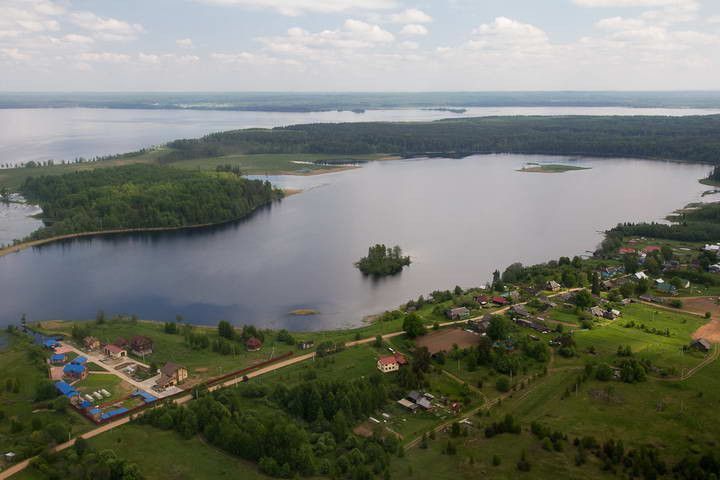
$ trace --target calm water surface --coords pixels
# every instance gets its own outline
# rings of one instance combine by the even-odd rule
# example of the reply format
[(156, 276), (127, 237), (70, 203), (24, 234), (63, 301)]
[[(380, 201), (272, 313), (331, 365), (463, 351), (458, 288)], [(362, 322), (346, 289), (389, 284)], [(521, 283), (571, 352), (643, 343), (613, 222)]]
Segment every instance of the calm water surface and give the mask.
[[(364, 317), (436, 289), (485, 284), (493, 270), (517, 261), (530, 264), (594, 249), (601, 239), (600, 231), (623, 221), (659, 220), (678, 207), (699, 199), (704, 187), (696, 181), (707, 174), (706, 166), (635, 160), (580, 159), (575, 162), (593, 169), (556, 174), (537, 174), (516, 172), (527, 161), (559, 162), (571, 159), (515, 155), (487, 155), (456, 159), (425, 159), (372, 163), (356, 170), (311, 177), (271, 177), (276, 184), (305, 190), (255, 214), (246, 221), (221, 228), (188, 232), (107, 237), (53, 244), (0, 258), (0, 323), (16, 322), (23, 312), (32, 320), (59, 318), (93, 318), (98, 308), (110, 313), (137, 313), (140, 317), (167, 320), (181, 313), (189, 322), (215, 324), (219, 320), (301, 330), (360, 325)], [(372, 243), (400, 244), (414, 261), (401, 275), (376, 281), (363, 277), (353, 265)], [(301, 307), (320, 310), (318, 316), (294, 317), (288, 313)]]
[(0, 165), (15, 164), (31, 161), (72, 160), (78, 157), (90, 157), (121, 153), (164, 143), (179, 138), (197, 137), (209, 133), (233, 129), (256, 127), (272, 127), (303, 123), (329, 122), (396, 121), (432, 120), (451, 117), (505, 115), (698, 115), (720, 113), (718, 109), (680, 109), (601, 107), (501, 107), (497, 108), (469, 108), (464, 114), (416, 109), (372, 110), (359, 114), (348, 112), (320, 112), (298, 113), (272, 112), (235, 112), (180, 110), (132, 110), (73, 108), (51, 109), (0, 109)]

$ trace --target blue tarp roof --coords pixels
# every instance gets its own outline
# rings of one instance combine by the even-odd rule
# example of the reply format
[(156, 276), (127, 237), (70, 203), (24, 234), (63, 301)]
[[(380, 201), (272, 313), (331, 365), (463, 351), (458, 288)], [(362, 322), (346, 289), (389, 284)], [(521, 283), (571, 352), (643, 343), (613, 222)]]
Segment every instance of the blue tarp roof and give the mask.
[(92, 403), (86, 400), (85, 400), (80, 404), (81, 408), (87, 408), (93, 405), (92, 404)]
[(82, 356), (79, 356), (74, 359), (70, 362), (73, 364), (81, 365), (87, 362), (87, 358)]
[(54, 339), (48, 339), (43, 342), (43, 345), (48, 348), (53, 348), (58, 345), (58, 342)]
[(119, 408), (105, 413), (101, 415), (101, 419), (105, 420), (106, 419), (123, 414), (129, 411), (127, 408)]
[(65, 358), (65, 354), (53, 354), (51, 357), (51, 361), (63, 361)]
[(56, 389), (62, 394), (69, 397), (73, 396), (78, 395), (78, 392), (72, 386), (67, 383), (63, 381), (59, 381), (55, 383)]
[(89, 413), (93, 415), (96, 415), (101, 413), (101, 410), (98, 408), (94, 408), (89, 410)]
[(157, 397), (154, 396), (148, 393), (141, 390), (136, 390), (133, 394), (134, 396), (138, 396), (142, 398), (146, 403), (151, 403), (157, 400)]
[(64, 373), (69, 374), (81, 374), (85, 372), (85, 367), (81, 365), (72, 364), (68, 364), (63, 368)]

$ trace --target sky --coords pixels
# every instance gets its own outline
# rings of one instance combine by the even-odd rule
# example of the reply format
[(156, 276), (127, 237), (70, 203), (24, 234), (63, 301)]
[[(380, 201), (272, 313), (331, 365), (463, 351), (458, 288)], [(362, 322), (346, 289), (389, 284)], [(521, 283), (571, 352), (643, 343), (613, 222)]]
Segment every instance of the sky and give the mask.
[(91, 0), (0, 0), (0, 91), (470, 91), (539, 90), (714, 90), (720, 86), (720, 0)]

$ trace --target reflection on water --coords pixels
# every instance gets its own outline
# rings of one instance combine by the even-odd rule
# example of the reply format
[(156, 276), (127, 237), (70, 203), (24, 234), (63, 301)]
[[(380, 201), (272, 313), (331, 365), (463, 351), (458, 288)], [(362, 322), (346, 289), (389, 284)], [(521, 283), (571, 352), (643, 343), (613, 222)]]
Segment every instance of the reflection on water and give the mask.
[(12, 244), (15, 239), (22, 239), (38, 228), (42, 227), (42, 222), (31, 216), (40, 214), (42, 211), (36, 206), (17, 203), (8, 203), (0, 202), (0, 246)]
[[(112, 236), (53, 244), (0, 258), (0, 319), (13, 322), (24, 312), (33, 320), (52, 318), (93, 318), (98, 308), (110, 313), (135, 313), (144, 318), (167, 320), (180, 313), (191, 323), (215, 324), (220, 320), (301, 330), (359, 325), (365, 315), (376, 313), (433, 290), (482, 284), (489, 280), (492, 271), (518, 261), (529, 264), (592, 251), (602, 238), (599, 232), (623, 221), (659, 220), (678, 207), (699, 199), (704, 187), (696, 181), (707, 174), (707, 166), (637, 160), (579, 159), (578, 164), (593, 168), (558, 174), (523, 173), (516, 170), (529, 161), (558, 163), (569, 159), (518, 155), (487, 155), (456, 159), (425, 159), (370, 163), (358, 169), (319, 176), (269, 178), (278, 184), (305, 190), (257, 213), (245, 221), (211, 229), (168, 233)], [(375, 243), (398, 244), (413, 258), (413, 264), (398, 276), (377, 281), (364, 277), (353, 265)], [(293, 310), (306, 308), (321, 311), (319, 315), (303, 317), (288, 314)]]

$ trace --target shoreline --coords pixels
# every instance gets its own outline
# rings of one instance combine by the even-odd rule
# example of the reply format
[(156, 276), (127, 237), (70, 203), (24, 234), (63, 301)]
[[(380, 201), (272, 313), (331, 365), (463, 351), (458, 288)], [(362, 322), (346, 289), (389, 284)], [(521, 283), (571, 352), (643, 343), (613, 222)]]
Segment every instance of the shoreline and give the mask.
[[(184, 230), (196, 230), (224, 225), (243, 220), (254, 213), (257, 209), (242, 217), (220, 222), (190, 225), (171, 227), (156, 227), (130, 228), (96, 231), (75, 233), (55, 236), (37, 240), (25, 241), (0, 249), (0, 258), (4, 257), (13, 253), (18, 253), (29, 248), (35, 247), (66, 240), (97, 237), (105, 235), (117, 235), (137, 233), (151, 233), (170, 232)], [(302, 193), (302, 189), (283, 189), (284, 198)]]

